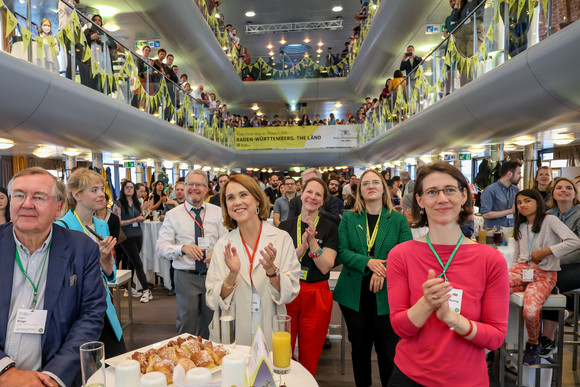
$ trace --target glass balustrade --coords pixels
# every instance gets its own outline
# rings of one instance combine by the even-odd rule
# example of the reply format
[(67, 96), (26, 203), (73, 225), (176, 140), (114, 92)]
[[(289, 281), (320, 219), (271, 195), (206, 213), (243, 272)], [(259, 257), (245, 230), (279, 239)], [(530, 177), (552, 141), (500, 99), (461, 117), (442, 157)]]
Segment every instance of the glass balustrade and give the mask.
[(91, 20), (86, 16), (97, 14), (98, 10), (79, 5), (75, 9), (66, 1), (53, 2), (51, 6), (41, 1), (6, 1), (0, 7), (1, 49), (14, 56), (73, 81), (154, 116), (233, 149), (234, 143), (233, 128), (227, 127), (211, 109), (209, 103), (200, 103), (192, 97), (192, 91), (170, 79), (161, 62), (150, 59), (146, 48), (140, 56), (114, 38), (100, 26), (99, 20)]

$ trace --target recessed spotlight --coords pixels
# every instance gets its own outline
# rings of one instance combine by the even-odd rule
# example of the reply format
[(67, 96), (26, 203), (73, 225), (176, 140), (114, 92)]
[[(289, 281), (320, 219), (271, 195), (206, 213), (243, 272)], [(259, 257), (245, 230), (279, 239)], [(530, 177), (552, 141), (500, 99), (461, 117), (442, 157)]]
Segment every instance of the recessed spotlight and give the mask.
[(321, 45), (322, 47), (324, 43), (320, 41), (316, 44), (320, 47)]
[(114, 23), (108, 22), (110, 23), (107, 23), (102, 27), (106, 30), (110, 32), (115, 32), (119, 30), (120, 29), (119, 25), (118, 25)]
[(271, 50), (268, 54), (268, 55), (273, 56), (274, 54), (273, 50), (272, 52)]
[(341, 12), (343, 10), (342, 6), (334, 6), (332, 9), (333, 12)]
[(281, 39), (279, 43), (283, 45), (287, 43), (286, 42), (284, 39)]
[(310, 39), (306, 38), (305, 40), (304, 38), (304, 43), (309, 43), (310, 41)]
[(267, 48), (270, 50), (274, 47), (270, 44), (268, 44)]
[(316, 52), (319, 54), (321, 54), (322, 53), (322, 49), (319, 48)]
[(253, 11), (249, 11), (245, 13), (245, 16), (248, 17), (253, 17), (255, 16), (255, 12)]
[(257, 104), (255, 104), (250, 108), (255, 111), (259, 110), (259, 108)]
[(336, 109), (337, 108), (340, 108), (342, 105), (338, 100), (335, 104)]

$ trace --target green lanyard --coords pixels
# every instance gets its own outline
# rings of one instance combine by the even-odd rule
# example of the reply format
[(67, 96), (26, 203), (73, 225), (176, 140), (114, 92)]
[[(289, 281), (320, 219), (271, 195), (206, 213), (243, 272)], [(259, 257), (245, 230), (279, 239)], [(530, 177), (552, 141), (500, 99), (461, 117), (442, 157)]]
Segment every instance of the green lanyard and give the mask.
[(429, 247), (437, 259), (443, 269), (443, 272), (436, 278), (440, 278), (443, 276), (446, 282), (448, 279), (446, 275), (446, 272), (449, 266), (464, 238), (464, 236), (462, 232), (461, 235), (455, 247), (446, 264), (444, 265), (441, 259), (431, 243), (429, 236), (429, 234), (427, 234), (426, 239), (429, 246)]
[(380, 214), (379, 212), (379, 216), (371, 237), (369, 230), (368, 218), (368, 214), (367, 213), (366, 222), (366, 231), (367, 247), (367, 251), (369, 255), (375, 243), (379, 227), (381, 217), (382, 213), (382, 209)]
[[(297, 222), (297, 248), (301, 247), (302, 242), (301, 235), (302, 237), (301, 228), (301, 213), (298, 217)], [(317, 216), (314, 221), (315, 228), (318, 224), (319, 220), (319, 216)], [(300, 263), (301, 262), (307, 251), (305, 251), (303, 255), (299, 258)]]
[(23, 268), (20, 256), (18, 251), (18, 247), (15, 245), (15, 254), (16, 260), (21, 271), (32, 286), (34, 290), (34, 294), (32, 310), (34, 311), (36, 307), (38, 290), (44, 269), (49, 253), (52, 240), (49, 243), (45, 257), (43, 263), (38, 281), (36, 285), (34, 283)]

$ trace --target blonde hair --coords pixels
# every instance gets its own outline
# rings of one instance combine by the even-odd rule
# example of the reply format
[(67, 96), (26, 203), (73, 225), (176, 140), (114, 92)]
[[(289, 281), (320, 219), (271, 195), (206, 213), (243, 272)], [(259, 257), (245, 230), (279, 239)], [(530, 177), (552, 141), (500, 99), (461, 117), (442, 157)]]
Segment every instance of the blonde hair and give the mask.
[(74, 194), (81, 192), (90, 187), (96, 184), (106, 184), (106, 182), (102, 175), (99, 174), (92, 170), (85, 168), (79, 168), (72, 172), (67, 181), (67, 193), (66, 210), (75, 209), (78, 202), (74, 198)]
[(575, 194), (574, 198), (573, 199), (573, 204), (574, 206), (580, 203), (579, 199), (578, 198), (578, 192), (577, 188), (572, 180), (568, 178), (564, 177), (558, 177), (551, 183), (553, 183), (552, 187), (550, 191), (550, 198), (547, 204), (548, 207), (553, 208), (557, 208), (558, 206), (557, 202), (554, 199), (554, 195), (553, 193), (556, 187), (556, 185), (562, 181), (565, 181), (571, 184), (574, 190)]
[(357, 186), (356, 196), (356, 200), (353, 209), (355, 213), (359, 214), (363, 213), (366, 209), (366, 205), (364, 199), (361, 194), (361, 190), (363, 177), (369, 173), (374, 173), (379, 179), (383, 187), (383, 206), (387, 208), (389, 215), (393, 209), (392, 203), (387, 185), (385, 180), (380, 173), (374, 170), (370, 169), (363, 172), (359, 179), (359, 183)]
[(228, 214), (226, 199), (226, 193), (228, 185), (232, 183), (238, 183), (248, 190), (251, 195), (258, 201), (259, 210), (258, 215), (259, 219), (264, 221), (268, 219), (270, 211), (270, 202), (263, 190), (260, 188), (259, 184), (255, 182), (253, 178), (242, 174), (237, 174), (231, 176), (220, 191), (220, 198), (224, 222), (224, 226), (230, 230), (237, 228), (237, 222)]

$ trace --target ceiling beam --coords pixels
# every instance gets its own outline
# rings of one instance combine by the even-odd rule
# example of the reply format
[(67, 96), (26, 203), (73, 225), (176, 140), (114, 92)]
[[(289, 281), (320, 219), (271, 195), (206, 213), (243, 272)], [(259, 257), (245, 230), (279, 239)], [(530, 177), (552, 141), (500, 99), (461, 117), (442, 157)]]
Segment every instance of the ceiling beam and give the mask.
[(261, 34), (273, 32), (297, 32), (323, 30), (338, 30), (343, 29), (343, 23), (342, 19), (335, 19), (337, 20), (323, 21), (299, 22), (264, 24), (246, 24), (246, 34)]

